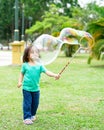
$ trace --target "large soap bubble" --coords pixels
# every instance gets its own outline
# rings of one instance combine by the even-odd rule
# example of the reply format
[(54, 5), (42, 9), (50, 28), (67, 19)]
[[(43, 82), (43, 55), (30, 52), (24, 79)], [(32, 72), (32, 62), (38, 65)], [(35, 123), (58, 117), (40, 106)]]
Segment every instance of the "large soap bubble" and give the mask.
[(52, 63), (57, 57), (63, 44), (76, 45), (80, 47), (79, 49), (81, 48), (80, 45), (81, 44), (83, 44), (82, 40), (85, 39), (88, 43), (88, 44), (91, 49), (94, 43), (93, 37), (87, 32), (78, 30), (71, 28), (65, 28), (63, 29), (62, 29), (59, 36), (57, 37), (52, 36), (47, 34), (43, 34), (38, 37), (33, 43), (34, 47), (36, 47), (37, 48), (39, 52), (39, 56), (40, 56), (38, 60), (38, 62), (40, 62), (45, 65)]
[(39, 36), (33, 43), (33, 44), (39, 51), (39, 60), (42, 64), (46, 65), (52, 63), (57, 57), (60, 51), (60, 49), (62, 45), (62, 41), (55, 37), (47, 34), (43, 34)]

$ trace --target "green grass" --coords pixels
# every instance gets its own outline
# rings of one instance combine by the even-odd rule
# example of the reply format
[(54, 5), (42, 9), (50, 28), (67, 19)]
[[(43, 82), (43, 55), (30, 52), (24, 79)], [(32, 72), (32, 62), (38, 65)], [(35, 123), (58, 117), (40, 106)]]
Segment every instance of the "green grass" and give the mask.
[[(65, 70), (62, 74), (61, 78), (57, 81), (43, 74), (42, 75), (40, 84), (41, 86), (41, 93), (40, 104), (38, 109), (37, 116), (38, 117), (36, 121), (33, 125), (29, 126), (24, 125), (22, 121), (22, 93), (21, 89), (18, 89), (17, 86), (18, 78), (20, 70), (20, 66), (14, 66), (0, 67), (0, 130), (104, 130), (104, 63), (101, 61), (92, 61), (91, 65), (88, 65), (87, 62), (88, 55), (84, 54), (78, 54), (73, 60), (72, 62)], [(65, 57), (61, 54), (53, 63), (45, 67), (54, 72), (58, 73), (63, 67), (70, 59)]]

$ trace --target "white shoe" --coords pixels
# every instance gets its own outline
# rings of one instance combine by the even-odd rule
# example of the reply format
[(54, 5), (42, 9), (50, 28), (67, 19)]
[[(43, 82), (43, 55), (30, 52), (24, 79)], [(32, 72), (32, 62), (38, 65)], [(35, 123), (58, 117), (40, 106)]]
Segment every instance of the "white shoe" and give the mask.
[(33, 121), (30, 119), (26, 119), (22, 122), (24, 122), (24, 124), (29, 125), (33, 124)]
[(31, 119), (33, 121), (37, 120), (36, 119), (36, 116), (32, 116)]

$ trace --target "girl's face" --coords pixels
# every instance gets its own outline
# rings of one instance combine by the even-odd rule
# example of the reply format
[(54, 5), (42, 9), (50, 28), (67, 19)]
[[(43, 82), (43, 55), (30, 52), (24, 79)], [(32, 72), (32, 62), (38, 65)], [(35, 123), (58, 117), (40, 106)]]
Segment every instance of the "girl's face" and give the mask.
[(38, 50), (34, 47), (32, 47), (29, 53), (29, 58), (31, 61), (35, 61), (39, 59), (39, 55)]

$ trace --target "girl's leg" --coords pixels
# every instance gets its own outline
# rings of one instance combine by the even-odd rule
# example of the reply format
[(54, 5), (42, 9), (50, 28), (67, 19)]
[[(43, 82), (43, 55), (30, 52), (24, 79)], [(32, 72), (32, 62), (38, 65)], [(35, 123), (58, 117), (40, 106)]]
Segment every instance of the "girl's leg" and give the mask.
[(26, 119), (30, 119), (31, 117), (31, 109), (32, 97), (31, 92), (30, 92), (23, 90), (23, 115), (24, 121)]
[(32, 92), (32, 101), (31, 112), (32, 116), (35, 116), (38, 108), (40, 95), (40, 91), (36, 92)]

